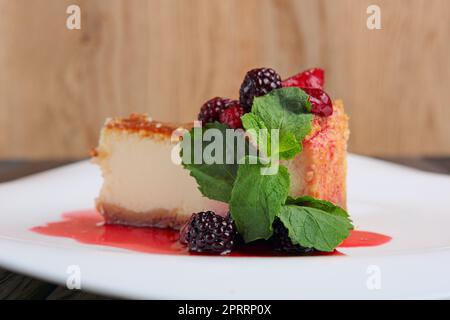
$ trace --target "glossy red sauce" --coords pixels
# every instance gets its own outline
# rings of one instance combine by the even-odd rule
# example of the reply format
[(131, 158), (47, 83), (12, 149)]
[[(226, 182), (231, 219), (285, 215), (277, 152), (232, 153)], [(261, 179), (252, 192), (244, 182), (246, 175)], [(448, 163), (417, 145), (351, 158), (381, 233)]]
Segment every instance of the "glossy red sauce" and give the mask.
[[(38, 226), (31, 229), (34, 232), (45, 235), (68, 238), (73, 239), (81, 243), (88, 244), (106, 246), (131, 250), (140, 252), (149, 253), (184, 255), (192, 255), (178, 241), (179, 235), (178, 231), (168, 229), (132, 227), (117, 225), (104, 225), (102, 217), (94, 210), (79, 211), (64, 213), (61, 221), (51, 222), (43, 226)], [(359, 247), (378, 246), (388, 242), (391, 238), (388, 236), (376, 233), (364, 231), (352, 231), (350, 236), (339, 247)], [(267, 245), (260, 243), (244, 246), (238, 250), (229, 255), (238, 257), (253, 256), (259, 257), (266, 256), (280, 256), (281, 254), (274, 253)], [(315, 255), (344, 255), (336, 250), (331, 253), (320, 253)]]

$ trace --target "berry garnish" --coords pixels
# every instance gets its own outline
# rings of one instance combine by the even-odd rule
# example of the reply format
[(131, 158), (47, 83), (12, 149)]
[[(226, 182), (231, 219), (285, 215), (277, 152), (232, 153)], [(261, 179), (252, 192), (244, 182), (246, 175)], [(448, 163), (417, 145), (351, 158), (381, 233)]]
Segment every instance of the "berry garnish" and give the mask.
[(236, 104), (230, 106), (224, 110), (223, 111), (220, 115), (220, 122), (228, 125), (230, 128), (235, 129), (242, 128), (241, 116), (245, 113), (245, 111), (243, 107), (237, 102), (236, 103)]
[(250, 111), (251, 109), (254, 97), (262, 96), (266, 94), (275, 89), (282, 88), (281, 79), (277, 72), (270, 68), (259, 68), (248, 71), (241, 85), (240, 90), (240, 98), (239, 100), (241, 105), (246, 111)]
[(204, 103), (202, 107), (198, 116), (198, 120), (203, 122), (203, 124), (219, 121), (221, 112), (228, 107), (230, 103), (234, 103), (236, 102), (226, 98), (218, 97), (214, 97), (216, 98), (211, 99)]
[(234, 222), (231, 216), (223, 217), (211, 211), (194, 213), (187, 224), (182, 229), (180, 233), (180, 241), (188, 246), (190, 252), (202, 253), (225, 254), (229, 253), (234, 247), (237, 234)]
[(283, 87), (292, 87), (307, 88), (305, 87), (323, 89), (324, 81), (324, 70), (319, 68), (313, 68), (302, 72), (283, 81), (282, 84)]
[(289, 239), (288, 231), (281, 221), (278, 217), (273, 224), (273, 233), (272, 240), (274, 245), (274, 249), (277, 251), (289, 254), (296, 254), (301, 255), (313, 253), (315, 249), (301, 246), (297, 244), (293, 244), (290, 238)]
[(310, 101), (312, 106), (311, 113), (323, 117), (327, 117), (332, 115), (333, 111), (332, 101), (328, 95), (323, 90), (316, 88), (302, 88), (310, 97)]
[(190, 227), (190, 226), (195, 218), (196, 216), (196, 214), (192, 214), (188, 221), (184, 224), (180, 230), (180, 234), (179, 241), (183, 244), (187, 244), (188, 242)]

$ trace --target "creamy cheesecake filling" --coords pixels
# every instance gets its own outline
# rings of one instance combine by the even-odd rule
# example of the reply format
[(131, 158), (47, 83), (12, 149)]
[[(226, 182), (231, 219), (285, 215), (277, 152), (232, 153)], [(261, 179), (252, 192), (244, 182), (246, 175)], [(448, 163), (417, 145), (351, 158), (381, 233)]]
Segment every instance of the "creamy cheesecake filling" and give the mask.
[[(165, 226), (164, 221), (172, 220), (177, 221), (187, 220), (193, 212), (213, 210), (220, 214), (227, 214), (227, 204), (212, 200), (203, 196), (198, 189), (195, 179), (180, 165), (173, 163), (171, 156), (174, 145), (166, 138), (157, 137), (152, 139), (142, 136), (137, 132), (130, 133), (124, 130), (119, 130), (104, 128), (101, 135), (96, 161), (101, 166), (104, 182), (100, 195), (97, 201), (100, 210), (108, 214), (108, 208), (122, 208), (124, 219), (133, 213), (134, 220), (138, 218), (137, 214), (154, 215), (154, 220), (161, 220), (160, 226)], [(120, 220), (119, 216), (109, 220)], [(117, 214), (118, 209), (110, 210)]]

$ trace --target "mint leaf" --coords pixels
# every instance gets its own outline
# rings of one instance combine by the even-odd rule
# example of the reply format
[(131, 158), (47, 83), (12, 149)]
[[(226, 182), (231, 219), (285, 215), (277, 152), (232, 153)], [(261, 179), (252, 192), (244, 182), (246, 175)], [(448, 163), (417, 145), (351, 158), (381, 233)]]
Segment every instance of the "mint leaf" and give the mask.
[(345, 239), (349, 236), (349, 232), (353, 227), (351, 221), (346, 217), (327, 212), (318, 208), (301, 206), (290, 204), (282, 207), (278, 216), (284, 225), (288, 230), (291, 241), (295, 244), (299, 244), (305, 247), (314, 248), (320, 251), (331, 252)]
[(329, 201), (317, 199), (310, 196), (303, 196), (298, 198), (294, 198), (288, 197), (286, 204), (294, 204), (299, 206), (303, 206), (310, 207), (322, 210), (332, 214), (344, 217), (349, 217), (347, 211), (340, 207), (335, 205)]
[(276, 175), (262, 175), (261, 172), (262, 165), (248, 164), (241, 164), (239, 167), (234, 187), (232, 191), (230, 202), (230, 211), (236, 225), (238, 231), (246, 242), (250, 242), (259, 239), (268, 239), (272, 234), (272, 224), (276, 216), (285, 202), (287, 197), (290, 183), (290, 178), (286, 167), (280, 166)]
[[(301, 89), (294, 87), (275, 89), (266, 95), (254, 98), (252, 109), (251, 113), (244, 115), (242, 118), (243, 125), (246, 130), (252, 129), (257, 131), (262, 128), (268, 129), (270, 134), (270, 129), (279, 129), (279, 146), (278, 151), (280, 159), (291, 159), (302, 150), (302, 141), (310, 132), (312, 127), (311, 123), (313, 118), (313, 114), (310, 114), (311, 106), (308, 95)], [(268, 155), (270, 155), (271, 148), (267, 146)]]
[(296, 155), (302, 151), (302, 143), (298, 141), (294, 134), (283, 133), (285, 134), (280, 139), (278, 153), (279, 151), (279, 157), (282, 159), (291, 159), (295, 157)]
[(248, 113), (241, 117), (241, 120), (244, 128), (251, 129), (254, 131), (248, 131), (246, 132), (251, 138), (255, 145), (259, 147), (260, 154), (266, 156), (270, 155), (270, 133), (269, 131), (266, 137), (266, 142), (262, 141), (262, 137), (259, 133), (259, 130), (262, 129), (267, 130), (267, 128), (263, 122), (253, 113)]
[[(183, 138), (181, 145), (181, 155), (184, 168), (190, 170), (190, 175), (196, 179), (200, 192), (208, 198), (224, 202), (230, 202), (231, 193), (238, 170), (239, 162), (249, 151), (252, 146), (245, 142), (245, 153), (240, 155), (237, 151), (237, 144), (232, 140), (226, 139), (226, 129), (231, 130), (228, 126), (215, 122), (217, 123), (208, 124), (201, 128), (194, 128), (187, 134)], [(205, 152), (211, 146), (215, 139), (210, 139), (213, 141), (205, 141), (205, 134), (211, 129), (216, 129), (222, 136), (223, 140), (221, 153), (214, 153)], [(201, 163), (195, 163), (195, 146), (196, 142), (200, 146), (199, 150)], [(219, 163), (211, 163), (216, 155)], [(187, 154), (187, 150), (190, 150), (190, 155)], [(227, 159), (227, 155), (229, 158), (231, 154), (231, 159)], [(194, 129), (199, 131), (194, 133)], [(232, 131), (238, 133), (237, 131)]]

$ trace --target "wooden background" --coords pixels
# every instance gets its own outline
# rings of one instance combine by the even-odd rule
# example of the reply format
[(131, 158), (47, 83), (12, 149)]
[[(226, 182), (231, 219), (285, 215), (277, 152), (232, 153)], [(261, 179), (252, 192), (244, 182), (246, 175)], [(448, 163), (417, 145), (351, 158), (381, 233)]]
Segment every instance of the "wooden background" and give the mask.
[[(34, 0), (0, 0), (0, 159), (85, 157), (89, 148), (95, 145), (101, 124), (106, 116), (127, 114), (133, 111), (146, 112), (161, 120), (192, 121), (203, 101), (217, 95), (236, 97), (244, 73), (253, 67), (270, 66), (286, 77), (312, 65), (326, 68), (326, 88), (333, 97), (343, 98), (351, 118), (351, 152), (383, 156), (450, 154), (450, 1), (446, 0), (308, 0)], [(66, 30), (66, 9), (69, 4), (78, 4), (82, 11), (82, 30)], [(367, 6), (374, 3), (381, 7), (382, 30), (367, 30)]]

